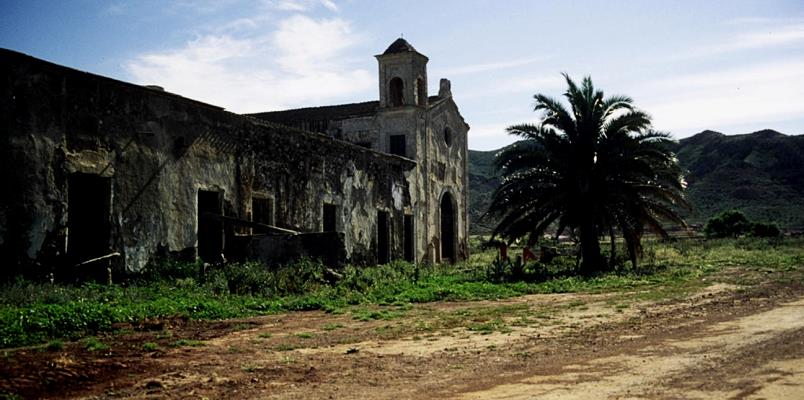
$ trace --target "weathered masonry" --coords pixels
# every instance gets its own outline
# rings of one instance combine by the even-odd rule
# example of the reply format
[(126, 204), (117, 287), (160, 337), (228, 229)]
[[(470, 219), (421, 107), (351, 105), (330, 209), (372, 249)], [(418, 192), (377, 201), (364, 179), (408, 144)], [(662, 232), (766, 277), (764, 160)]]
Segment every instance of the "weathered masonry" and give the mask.
[(252, 257), (278, 262), (302, 255), (320, 257), (330, 264), (354, 263), (368, 264), (400, 259), (421, 262), (453, 261), (467, 257), (466, 192), (466, 136), (468, 129), (452, 100), (448, 81), (442, 81), (438, 96), (427, 97), (426, 58), (401, 39), (378, 57), (380, 65), (380, 102), (375, 102), (257, 114), (239, 115), (153, 87), (143, 87), (63, 67), (8, 50), (0, 50), (0, 112), (2, 116), (0, 192), (0, 256), (4, 275), (19, 272), (70, 274), (112, 270), (137, 272), (156, 256), (200, 257), (206, 261)]

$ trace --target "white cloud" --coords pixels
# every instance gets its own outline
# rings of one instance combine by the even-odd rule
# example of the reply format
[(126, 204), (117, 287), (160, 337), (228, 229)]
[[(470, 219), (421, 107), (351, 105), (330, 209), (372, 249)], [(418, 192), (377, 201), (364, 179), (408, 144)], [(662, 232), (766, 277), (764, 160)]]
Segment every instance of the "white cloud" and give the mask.
[(458, 85), (462, 82), (457, 79), (454, 81), (459, 83), (455, 85), (464, 88), (459, 90), (456, 95), (458, 98), (467, 100), (482, 99), (488, 99), (493, 97), (514, 94), (521, 94), (523, 100), (531, 98), (533, 94), (540, 93), (552, 93), (564, 88), (565, 84), (564, 79), (559, 73), (548, 75), (522, 76), (505, 76), (498, 78), (485, 79), (480, 81), (475, 80), (462, 86)]
[(680, 53), (671, 58), (678, 60), (716, 56), (728, 53), (772, 48), (798, 44), (804, 44), (804, 24), (799, 23), (795, 24), (778, 25), (772, 25), (762, 28), (756, 28), (750, 32), (736, 34), (727, 40), (716, 43), (693, 48), (686, 52)]
[(532, 58), (527, 58), (501, 62), (492, 62), (475, 64), (444, 68), (439, 70), (435, 70), (435, 73), (441, 76), (451, 77), (452, 76), (472, 74), (482, 73), (518, 67), (531, 64), (548, 59), (550, 57), (530, 57)]
[(371, 73), (349, 62), (348, 51), (361, 40), (361, 36), (353, 32), (349, 23), (339, 18), (315, 19), (301, 15), (294, 15), (273, 25), (270, 31), (254, 32), (259, 27), (266, 27), (264, 23), (252, 24), (245, 20), (232, 21), (237, 28), (229, 32), (204, 35), (188, 42), (181, 48), (140, 55), (123, 66), (136, 83), (161, 85), (168, 91), (243, 113), (315, 105), (363, 92), (374, 86)]
[(279, 62), (282, 67), (288, 70), (302, 72), (311, 69), (321, 69), (323, 64), (341, 63), (336, 56), (357, 43), (360, 38), (352, 33), (349, 23), (341, 19), (334, 19), (317, 21), (301, 15), (296, 15), (281, 22), (278, 29), (274, 35), (274, 42), (280, 53)]
[(635, 96), (644, 99), (640, 105), (654, 116), (654, 125), (659, 129), (691, 132), (727, 126), (784, 120), (804, 116), (804, 58), (763, 64), (743, 66), (716, 72), (709, 72), (673, 77), (643, 85)]
[(308, 11), (318, 5), (322, 6), (333, 12), (338, 11), (338, 8), (334, 0), (266, 0), (263, 4), (269, 8), (284, 11), (288, 11), (301, 12)]

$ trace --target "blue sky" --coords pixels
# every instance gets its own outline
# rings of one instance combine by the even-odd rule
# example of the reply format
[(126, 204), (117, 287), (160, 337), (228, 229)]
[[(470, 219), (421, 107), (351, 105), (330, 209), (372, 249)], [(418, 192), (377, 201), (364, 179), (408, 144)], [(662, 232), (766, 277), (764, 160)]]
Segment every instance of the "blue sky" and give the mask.
[(733, 135), (768, 128), (790, 134), (804, 134), (804, 1), (780, 1), (485, 1), (275, 0), (253, 1), (228, 0), (206, 1), (77, 1), (0, 0), (0, 45), (63, 65), (135, 83), (160, 85), (170, 92), (225, 107), (233, 112), (251, 112), (372, 100), (378, 98), (376, 55), (401, 34), (429, 59), (429, 93), (436, 94), (439, 78), (450, 78), (455, 99), (470, 127), (470, 149), (496, 149), (514, 140), (503, 132), (508, 124), (538, 121), (539, 114), (532, 112), (532, 95), (538, 92), (559, 97), (565, 88), (561, 71), (579, 80), (586, 74), (608, 94), (627, 94), (654, 118), (654, 127), (682, 138), (709, 128)]

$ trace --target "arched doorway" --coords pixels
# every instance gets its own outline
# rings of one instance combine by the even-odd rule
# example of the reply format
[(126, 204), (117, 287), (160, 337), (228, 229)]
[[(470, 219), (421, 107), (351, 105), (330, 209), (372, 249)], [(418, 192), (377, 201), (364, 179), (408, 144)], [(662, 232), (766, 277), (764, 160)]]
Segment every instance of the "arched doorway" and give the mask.
[(452, 196), (447, 192), (442, 197), (440, 208), (440, 229), (441, 235), (440, 239), (441, 247), (441, 257), (442, 261), (446, 261), (455, 262), (455, 244), (456, 240), (455, 235), (455, 220), (456, 222), (455, 211)]

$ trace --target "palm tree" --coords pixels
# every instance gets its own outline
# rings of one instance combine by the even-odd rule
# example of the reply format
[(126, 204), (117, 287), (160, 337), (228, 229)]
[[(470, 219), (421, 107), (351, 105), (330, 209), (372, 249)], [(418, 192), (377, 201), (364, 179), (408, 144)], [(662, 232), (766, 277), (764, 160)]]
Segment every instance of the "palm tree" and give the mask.
[(649, 116), (632, 105), (632, 99), (625, 96), (604, 97), (603, 91), (595, 91), (590, 77), (583, 78), (580, 87), (564, 73), (568, 88), (564, 95), (572, 108), (568, 111), (561, 102), (542, 94), (536, 94), (534, 111), (544, 111), (540, 124), (522, 124), (509, 127), (508, 132), (524, 139), (497, 154), (496, 165), (501, 171), (502, 183), (494, 192), (488, 213), (499, 218), (493, 235), (512, 241), (526, 237), (529, 245), (533, 245), (551, 225), (557, 227), (556, 238), (568, 228), (580, 241), (581, 271), (588, 274), (604, 269), (607, 263), (601, 256), (599, 236), (610, 235), (613, 244), (617, 231), (623, 236), (634, 269), (641, 249), (641, 238), (646, 229), (667, 237), (662, 221), (686, 226), (677, 212), (677, 206), (689, 206), (683, 195), (685, 185), (680, 168), (671, 147), (674, 142), (669, 134), (652, 130)]

